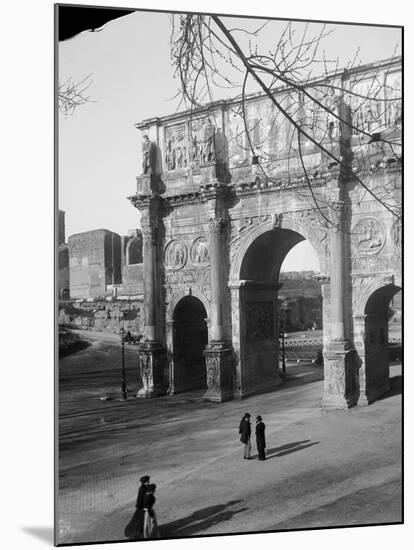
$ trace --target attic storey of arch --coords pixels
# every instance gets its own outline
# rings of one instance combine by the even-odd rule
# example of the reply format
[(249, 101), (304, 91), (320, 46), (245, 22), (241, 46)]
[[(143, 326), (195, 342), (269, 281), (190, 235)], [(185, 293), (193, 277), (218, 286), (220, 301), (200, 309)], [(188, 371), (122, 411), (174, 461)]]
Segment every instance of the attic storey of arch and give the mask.
[[(322, 212), (328, 207), (312, 188), (312, 181), (327, 170), (338, 170), (344, 178), (352, 178), (361, 188), (362, 194), (374, 199), (395, 216), (400, 217), (399, 175), (387, 179), (383, 185), (373, 187), (370, 182), (371, 172), (402, 163), (402, 108), (401, 59), (398, 55), (398, 43), (388, 60), (361, 66), (357, 52), (347, 67), (340, 67), (337, 59), (325, 54), (324, 43), (336, 30), (333, 26), (320, 25), (316, 34), (312, 24), (288, 22), (282, 32), (272, 33), (273, 20), (240, 20), (240, 25), (234, 26), (235, 21), (213, 15), (186, 14), (171, 16), (171, 57), (183, 106), (194, 110), (213, 102), (225, 93), (236, 97), (237, 101), (232, 103), (232, 114), (238, 121), (237, 130), (229, 139), (229, 150), (240, 157), (240, 162), (256, 162), (261, 180), (273, 182), (301, 173), (308, 191), (297, 191), (303, 200), (311, 203)], [(255, 109), (254, 95), (257, 91), (268, 99), (265, 117)], [(328, 209), (323, 215), (328, 223), (334, 223)]]

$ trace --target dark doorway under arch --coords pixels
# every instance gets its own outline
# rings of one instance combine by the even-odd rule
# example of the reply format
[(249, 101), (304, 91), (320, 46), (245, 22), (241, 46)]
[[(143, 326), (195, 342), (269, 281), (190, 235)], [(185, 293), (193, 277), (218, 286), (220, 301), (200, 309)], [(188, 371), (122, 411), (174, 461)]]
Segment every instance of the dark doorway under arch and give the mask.
[(203, 351), (208, 341), (207, 314), (204, 306), (201, 301), (193, 296), (186, 296), (179, 301), (174, 311), (173, 318), (173, 336), (174, 392), (207, 387), (206, 376), (206, 369)]
[(368, 404), (389, 390), (389, 306), (394, 295), (398, 293), (400, 287), (391, 284), (382, 287), (374, 291), (367, 301), (365, 308), (365, 393)]

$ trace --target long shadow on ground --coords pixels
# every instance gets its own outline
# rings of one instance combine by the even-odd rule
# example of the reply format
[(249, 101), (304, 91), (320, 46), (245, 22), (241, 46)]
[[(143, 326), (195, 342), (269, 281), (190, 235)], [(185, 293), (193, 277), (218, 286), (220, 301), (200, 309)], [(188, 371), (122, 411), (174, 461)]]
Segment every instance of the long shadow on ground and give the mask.
[[(305, 440), (299, 441), (283, 445), (278, 447), (272, 448), (266, 450), (266, 459), (277, 457), (281, 457), (292, 453), (300, 451), (320, 443), (319, 441), (311, 443), (309, 439)], [(254, 459), (258, 457), (258, 454), (251, 457)]]
[(201, 509), (186, 517), (160, 526), (161, 537), (169, 537), (190, 535), (203, 532), (213, 526), (228, 520), (232, 518), (236, 514), (248, 510), (248, 508), (241, 508), (237, 510), (228, 510), (228, 508), (242, 502), (242, 500), (234, 500), (224, 504), (216, 505)]

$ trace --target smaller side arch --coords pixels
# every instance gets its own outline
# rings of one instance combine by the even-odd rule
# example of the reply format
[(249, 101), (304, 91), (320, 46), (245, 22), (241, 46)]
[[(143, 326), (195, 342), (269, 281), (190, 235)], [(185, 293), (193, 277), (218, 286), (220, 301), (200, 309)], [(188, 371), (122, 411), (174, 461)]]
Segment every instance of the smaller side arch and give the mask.
[(373, 281), (370, 277), (370, 281), (363, 285), (354, 302), (354, 309), (353, 316), (361, 316), (365, 315), (367, 303), (371, 296), (377, 291), (385, 287), (390, 287), (390, 292), (394, 286), (397, 293), (401, 286), (396, 283), (393, 275), (387, 275), (376, 277)]
[(166, 313), (166, 319), (167, 323), (172, 322), (175, 309), (178, 304), (181, 300), (183, 298), (190, 295), (193, 296), (201, 301), (207, 313), (207, 323), (211, 317), (211, 306), (210, 302), (205, 295), (198, 290), (191, 288), (189, 293), (186, 289), (181, 290), (174, 294), (168, 303)]

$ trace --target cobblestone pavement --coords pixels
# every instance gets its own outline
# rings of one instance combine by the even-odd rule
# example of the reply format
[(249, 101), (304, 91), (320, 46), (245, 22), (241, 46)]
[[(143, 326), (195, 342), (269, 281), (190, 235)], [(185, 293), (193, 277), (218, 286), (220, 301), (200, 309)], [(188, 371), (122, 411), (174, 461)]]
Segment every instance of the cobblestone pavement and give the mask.
[[(158, 487), (156, 508), (163, 537), (292, 529), (307, 527), (399, 522), (401, 517), (401, 368), (397, 365), (392, 367), (392, 389), (387, 397), (367, 407), (341, 411), (325, 412), (320, 409), (323, 382), (321, 368), (311, 365), (288, 366), (288, 378), (279, 390), (243, 400), (218, 404), (202, 402), (202, 392), (195, 391), (171, 397), (120, 402), (114, 398), (119, 395), (119, 346), (113, 343), (95, 341), (92, 347), (60, 361), (60, 430), (58, 534), (60, 544), (124, 539), (123, 530), (133, 512), (138, 480), (141, 475), (149, 474)], [(245, 411), (263, 416), (266, 426), (267, 458), (265, 462), (243, 460), (237, 425)], [(127, 371), (132, 396), (137, 388), (136, 351), (127, 350)], [(103, 395), (113, 396), (113, 400), (101, 401)]]

